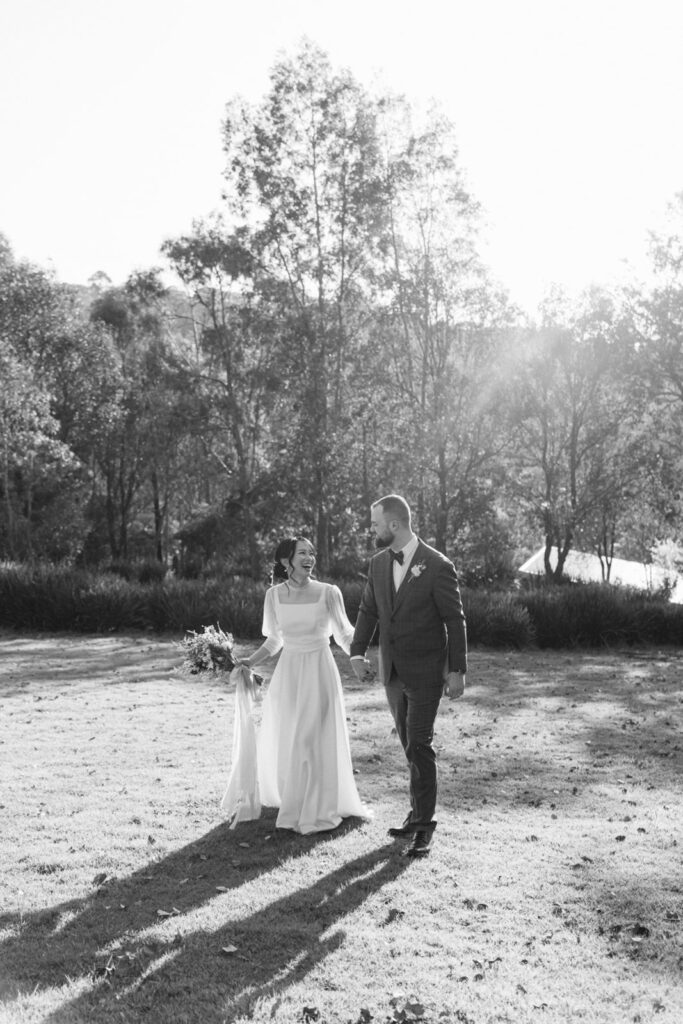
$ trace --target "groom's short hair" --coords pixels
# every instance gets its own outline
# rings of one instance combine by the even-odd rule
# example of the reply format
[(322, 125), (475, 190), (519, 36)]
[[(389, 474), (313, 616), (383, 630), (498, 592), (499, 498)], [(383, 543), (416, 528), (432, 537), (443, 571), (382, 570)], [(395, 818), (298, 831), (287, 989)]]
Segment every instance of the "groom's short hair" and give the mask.
[(391, 494), (377, 500), (372, 507), (381, 507), (385, 515), (389, 518), (398, 520), (405, 528), (410, 528), (411, 524), (411, 513), (410, 508), (405, 499), (398, 495)]

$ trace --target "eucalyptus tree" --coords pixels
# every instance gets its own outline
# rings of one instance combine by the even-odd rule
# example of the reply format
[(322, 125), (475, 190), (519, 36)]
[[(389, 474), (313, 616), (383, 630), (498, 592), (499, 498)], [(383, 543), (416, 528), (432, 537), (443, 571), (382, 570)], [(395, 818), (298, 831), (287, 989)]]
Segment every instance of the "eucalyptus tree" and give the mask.
[[(178, 436), (184, 428), (177, 412), (182, 396), (183, 384), (172, 345), (165, 329), (163, 306), (165, 291), (155, 271), (133, 274), (123, 286), (98, 293), (91, 307), (90, 318), (110, 339), (109, 355), (113, 361), (111, 371), (103, 382), (101, 396), (108, 415), (101, 415), (93, 439), (93, 454), (102, 489), (106, 526), (111, 557), (126, 559), (131, 555), (131, 525), (137, 519), (140, 533), (150, 519), (155, 556), (162, 561), (164, 528), (168, 511), (168, 497), (175, 470)], [(149, 488), (150, 515), (146, 509)]]
[(85, 474), (62, 426), (56, 376), (60, 352), (65, 344), (77, 348), (80, 344), (80, 323), (72, 308), (71, 298), (66, 289), (55, 282), (51, 275), (27, 262), (15, 259), (7, 243), (0, 245), (0, 442), (2, 446), (2, 507), (4, 514), (5, 553), (13, 557), (64, 557), (75, 553), (84, 533), (82, 498), (86, 484)]
[[(624, 385), (623, 348), (619, 343), (616, 308), (611, 298), (593, 289), (572, 306), (558, 291), (543, 305), (541, 325), (520, 338), (518, 350), (507, 371), (510, 386), (506, 420), (514, 443), (514, 489), (526, 504), (532, 524), (542, 529), (546, 576), (558, 581), (562, 578), (566, 558), (581, 530), (590, 531), (599, 540), (596, 524), (601, 517), (614, 518), (614, 501), (627, 502), (633, 463), (627, 460), (633, 424), (628, 390)], [(607, 532), (602, 537), (603, 554), (611, 550)], [(557, 548), (557, 562), (552, 566), (551, 548)]]
[(633, 353), (633, 389), (647, 413), (657, 448), (652, 464), (657, 467), (658, 486), (650, 490), (655, 518), (661, 521), (660, 529), (679, 539), (683, 528), (683, 500), (680, 483), (683, 472), (683, 192), (669, 204), (667, 224), (664, 229), (651, 235), (650, 253), (652, 268), (651, 280), (648, 285), (628, 290), (628, 325)]
[(413, 113), (403, 101), (386, 102), (383, 121), (386, 159), (387, 199), (390, 226), (384, 279), (384, 303), (378, 335), (392, 373), (386, 375), (394, 411), (390, 449), (401, 453), (390, 469), (416, 497), (422, 529), (430, 529), (440, 550), (464, 535), (490, 503), (492, 475), (507, 441), (495, 423), (499, 383), (495, 370), (504, 327), (511, 321), (504, 297), (492, 283), (478, 252), (479, 206), (466, 187), (452, 124), (434, 108), (420, 126), (415, 127)]
[(4, 558), (20, 559), (69, 553), (69, 542), (63, 535), (64, 524), (54, 517), (55, 501), (48, 502), (60, 488), (60, 482), (76, 469), (74, 455), (58, 438), (58, 424), (50, 412), (50, 395), (37, 384), (32, 370), (16, 356), (0, 329), (0, 540), (0, 552)]
[(259, 521), (272, 463), (273, 446), (270, 429), (277, 417), (276, 396), (281, 384), (281, 331), (282, 321), (275, 291), (268, 280), (261, 280), (259, 268), (247, 246), (247, 235), (229, 236), (219, 221), (210, 224), (196, 225), (194, 233), (165, 243), (164, 250), (188, 291), (195, 346), (186, 348), (184, 362), (185, 377), (198, 407), (205, 411), (197, 419), (194, 435), (201, 443), (206, 460), (205, 485), (214, 474), (209, 467), (211, 462), (220, 475), (216, 494), (211, 486), (203, 492), (209, 503), (238, 511), (252, 575), (260, 575)]
[(377, 105), (347, 71), (334, 70), (324, 52), (306, 42), (292, 58), (282, 58), (272, 69), (269, 91), (261, 103), (253, 107), (237, 100), (229, 105), (224, 126), (226, 210), (254, 264), (256, 282), (277, 284), (282, 318), (280, 332), (286, 340), (289, 364), (287, 372), (296, 392), (297, 416), (288, 413), (290, 446), (297, 451), (305, 506), (314, 530), (320, 559), (324, 567), (330, 555), (330, 510), (338, 503), (349, 434), (348, 409), (354, 394), (354, 370), (358, 367), (366, 340), (378, 240), (385, 225), (384, 182), (377, 133)]

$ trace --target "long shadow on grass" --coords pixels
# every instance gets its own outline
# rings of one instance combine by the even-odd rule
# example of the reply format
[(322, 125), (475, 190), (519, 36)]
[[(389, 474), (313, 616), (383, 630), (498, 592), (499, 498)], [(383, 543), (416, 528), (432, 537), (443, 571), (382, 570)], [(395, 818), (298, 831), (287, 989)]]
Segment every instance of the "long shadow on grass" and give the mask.
[[(301, 857), (354, 831), (360, 823), (349, 819), (334, 832), (306, 838), (274, 830), (275, 812), (266, 811), (260, 820), (231, 831), (223, 824), (198, 841), (124, 879), (105, 881), (90, 897), (66, 902), (36, 915), (0, 915), (0, 928), (17, 932), (0, 945), (0, 995), (6, 999), (64, 984), (65, 978), (95, 977), (100, 985), (43, 1018), (44, 1024), (65, 1024), (93, 1019), (174, 1021), (178, 1009), (183, 1020), (213, 1024), (231, 1020), (263, 996), (284, 992), (346, 941), (346, 932), (336, 929), (340, 921), (410, 866), (395, 844), (387, 844), (344, 863), (315, 882), (246, 916), (240, 914), (215, 930), (211, 925), (211, 902), (289, 862), (296, 871)], [(160, 921), (160, 908), (177, 915), (178, 932), (162, 940), (152, 934)], [(203, 920), (199, 923), (182, 918), (198, 909)]]

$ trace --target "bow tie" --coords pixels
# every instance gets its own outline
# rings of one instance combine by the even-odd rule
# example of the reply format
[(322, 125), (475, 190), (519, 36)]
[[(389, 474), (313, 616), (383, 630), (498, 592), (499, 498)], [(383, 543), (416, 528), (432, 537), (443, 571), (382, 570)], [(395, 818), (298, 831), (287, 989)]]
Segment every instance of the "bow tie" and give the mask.
[(402, 565), (404, 561), (404, 554), (403, 550), (396, 552), (390, 549), (390, 553), (392, 561), (396, 561), (400, 565)]

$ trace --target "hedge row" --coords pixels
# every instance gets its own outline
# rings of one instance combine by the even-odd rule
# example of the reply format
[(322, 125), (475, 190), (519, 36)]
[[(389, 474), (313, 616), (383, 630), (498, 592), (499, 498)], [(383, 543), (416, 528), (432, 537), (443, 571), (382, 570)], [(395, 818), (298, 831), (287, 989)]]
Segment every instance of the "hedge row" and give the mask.
[[(182, 633), (214, 622), (243, 640), (260, 638), (265, 584), (244, 580), (179, 580), (172, 577), (146, 584), (109, 574), (100, 575), (61, 567), (0, 565), (0, 625), (25, 630), (93, 632), (150, 630), (159, 633)], [(535, 645), (546, 648), (583, 647), (625, 644), (683, 644), (683, 608), (636, 593), (598, 585), (542, 587), (527, 591), (463, 590), (463, 600), (471, 645), (522, 649)], [(362, 592), (362, 583), (340, 583), (350, 621), (355, 620)]]

